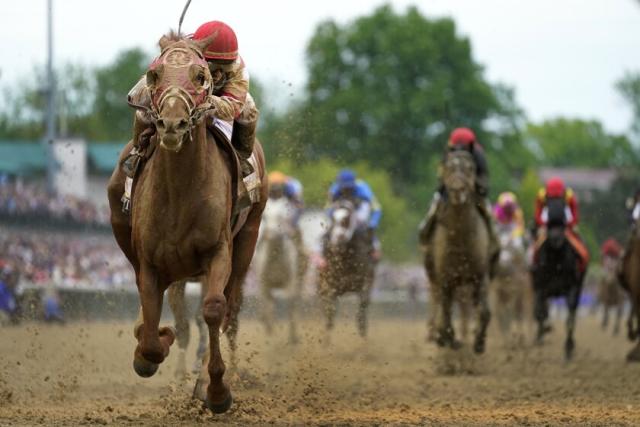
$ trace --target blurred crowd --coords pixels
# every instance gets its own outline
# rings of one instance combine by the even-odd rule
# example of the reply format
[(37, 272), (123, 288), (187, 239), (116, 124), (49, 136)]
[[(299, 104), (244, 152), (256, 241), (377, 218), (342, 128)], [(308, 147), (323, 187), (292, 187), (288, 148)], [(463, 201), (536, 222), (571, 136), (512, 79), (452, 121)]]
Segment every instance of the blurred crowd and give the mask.
[(13, 180), (0, 176), (0, 218), (23, 222), (46, 222), (55, 224), (104, 225), (108, 224), (109, 214), (108, 209), (98, 207), (87, 200), (68, 195), (56, 195), (48, 193), (45, 188), (36, 184), (26, 183), (20, 180)]
[(135, 282), (130, 265), (111, 236), (90, 236), (79, 234), (46, 233), (39, 231), (11, 231), (0, 228), (0, 270), (20, 272), (20, 283), (45, 286), (51, 284), (59, 287), (72, 288), (89, 287), (103, 289), (115, 289), (133, 287)]

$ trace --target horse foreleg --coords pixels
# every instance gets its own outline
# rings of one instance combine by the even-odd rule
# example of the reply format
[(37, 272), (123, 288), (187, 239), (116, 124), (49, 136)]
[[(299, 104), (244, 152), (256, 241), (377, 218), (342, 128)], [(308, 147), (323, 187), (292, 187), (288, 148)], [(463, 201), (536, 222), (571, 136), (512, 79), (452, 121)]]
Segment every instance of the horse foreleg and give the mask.
[(548, 317), (548, 304), (542, 290), (536, 289), (535, 291), (535, 295), (534, 316), (537, 322), (538, 326), (536, 338), (536, 344), (541, 345), (543, 342), (543, 338), (545, 333), (549, 331), (546, 325), (546, 321)]
[(485, 351), (486, 339), (486, 333), (491, 317), (491, 313), (489, 309), (487, 290), (488, 284), (488, 278), (486, 278), (479, 284), (479, 288), (476, 289), (474, 293), (474, 304), (477, 314), (477, 328), (474, 343), (474, 353), (481, 354)]
[[(232, 403), (232, 397), (228, 386), (224, 383), (223, 378), (225, 371), (225, 365), (220, 350), (220, 329), (227, 312), (227, 299), (224, 292), (228, 282), (231, 269), (231, 244), (223, 241), (214, 256), (205, 279), (206, 287), (206, 294), (203, 301), (203, 316), (209, 330), (209, 360), (206, 366), (209, 378), (205, 402), (206, 406), (215, 413), (222, 413), (227, 411)], [(207, 380), (201, 376), (201, 380)]]
[(186, 374), (186, 350), (189, 344), (190, 338), (190, 326), (188, 316), (188, 310), (185, 298), (186, 281), (180, 281), (171, 285), (168, 290), (168, 299), (169, 305), (174, 317), (174, 322), (176, 330), (176, 340), (179, 348), (178, 359), (175, 373), (177, 377), (184, 377)]
[(565, 343), (565, 359), (568, 361), (572, 359), (575, 346), (574, 337), (576, 313), (578, 307), (580, 292), (580, 288), (576, 286), (572, 288), (567, 296), (568, 313), (567, 324), (567, 335)]
[(267, 335), (271, 336), (273, 332), (273, 327), (275, 312), (276, 308), (275, 299), (272, 294), (266, 283), (262, 283), (261, 286), (261, 316), (263, 323), (265, 327), (265, 331)]
[(358, 331), (361, 337), (365, 338), (367, 334), (367, 319), (367, 313), (370, 302), (370, 287), (366, 285), (366, 288), (360, 291), (359, 300), (359, 304), (357, 316), (357, 321)]
[[(640, 312), (636, 298), (632, 302), (632, 308), (630, 317), (635, 317), (636, 324), (631, 326), (632, 330), (633, 328), (634, 339), (638, 339), (638, 328), (640, 325)], [(627, 355), (627, 361), (632, 362), (640, 362), (640, 341), (638, 341), (635, 346)], [(633, 322), (633, 320), (630, 321)]]
[(138, 342), (134, 355), (134, 369), (139, 376), (150, 377), (157, 371), (159, 365), (169, 353), (169, 349), (176, 337), (173, 328), (165, 327), (158, 329), (161, 315), (164, 289), (161, 289), (155, 272), (149, 265), (142, 265), (138, 279), (138, 284), (141, 306), (139, 317), (134, 330), (134, 334)]
[(457, 347), (452, 321), (452, 313), (453, 291), (449, 285), (445, 284), (440, 295), (440, 308), (439, 310), (440, 314), (438, 322), (438, 335), (435, 342), (441, 347), (449, 345), (453, 348)]
[(301, 291), (300, 286), (300, 282), (294, 279), (288, 288), (292, 290), (287, 302), (288, 306), (289, 328), (289, 343), (293, 344), (297, 344), (299, 340), (297, 332), (297, 317), (298, 307), (300, 303), (300, 297)]

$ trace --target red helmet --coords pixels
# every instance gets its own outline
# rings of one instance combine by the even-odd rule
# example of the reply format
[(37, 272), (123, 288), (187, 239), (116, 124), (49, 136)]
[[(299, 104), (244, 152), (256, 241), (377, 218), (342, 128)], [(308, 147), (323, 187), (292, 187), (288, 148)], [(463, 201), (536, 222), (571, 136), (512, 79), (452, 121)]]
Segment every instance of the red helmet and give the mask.
[(238, 56), (238, 44), (236, 36), (231, 27), (220, 21), (211, 21), (203, 24), (199, 27), (193, 35), (193, 40), (200, 40), (205, 39), (213, 35), (216, 35), (212, 42), (208, 45), (204, 52), (204, 57), (208, 60), (235, 60)]
[(565, 185), (562, 179), (557, 177), (553, 177), (548, 180), (546, 186), (546, 195), (549, 197), (564, 197), (565, 193)]
[(622, 251), (622, 248), (618, 242), (614, 238), (610, 238), (605, 241), (601, 248), (602, 255), (606, 255), (612, 257), (618, 257)]
[(448, 141), (449, 146), (460, 146), (468, 147), (476, 143), (476, 137), (474, 133), (470, 128), (461, 127), (453, 130), (450, 135), (449, 142)]

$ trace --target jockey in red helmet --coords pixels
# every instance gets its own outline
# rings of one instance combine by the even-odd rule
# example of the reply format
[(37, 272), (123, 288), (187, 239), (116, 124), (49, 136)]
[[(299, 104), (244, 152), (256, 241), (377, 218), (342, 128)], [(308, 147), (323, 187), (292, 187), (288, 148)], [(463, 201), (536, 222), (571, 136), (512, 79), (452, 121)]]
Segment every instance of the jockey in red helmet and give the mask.
[[(252, 153), (259, 113), (253, 99), (249, 93), (249, 76), (244, 63), (238, 52), (238, 42), (235, 34), (231, 27), (220, 21), (210, 21), (201, 25), (191, 37), (195, 40), (201, 40), (216, 35), (202, 54), (207, 61), (213, 80), (213, 87), (211, 102), (213, 106), (210, 120), (222, 123), (221, 127), (228, 130), (229, 137), (233, 128), (233, 143), (241, 160), (243, 172), (245, 176), (251, 173), (253, 169), (248, 160)], [(131, 104), (148, 106), (150, 101), (146, 88), (145, 76), (129, 92), (128, 99)], [(134, 145), (143, 145), (148, 142), (148, 138), (154, 132), (147, 130), (151, 124), (141, 126), (137, 123), (134, 126)], [(144, 121), (143, 113), (135, 115), (137, 121)]]
[[(581, 239), (577, 231), (577, 226), (579, 222), (578, 202), (575, 194), (571, 188), (567, 188), (561, 178), (557, 177), (552, 177), (547, 182), (545, 188), (539, 190), (535, 204), (535, 221), (537, 227), (547, 227), (550, 221), (554, 221), (552, 214), (549, 209), (551, 201), (560, 201), (562, 206), (561, 221), (566, 227), (566, 236), (572, 246), (581, 259), (580, 267), (582, 271), (585, 271), (589, 261), (589, 253), (587, 248)], [(537, 237), (536, 249), (539, 249), (546, 237), (545, 232)]]
[[(464, 127), (460, 127), (453, 130), (450, 135), (444, 157), (451, 151), (463, 150), (471, 153), (476, 167), (476, 172), (475, 183), (478, 209), (486, 222), (490, 237), (491, 265), (492, 275), (498, 259), (499, 253), (499, 246), (493, 220), (491, 204), (488, 199), (488, 184), (489, 180), (488, 167), (485, 155), (484, 150), (477, 140), (475, 133), (471, 129)], [(440, 207), (446, 199), (446, 194), (444, 186), (441, 181), (439, 187), (434, 195), (430, 209), (420, 225), (419, 238), (420, 242), (425, 249), (429, 244), (434, 228), (435, 230), (436, 214)]]

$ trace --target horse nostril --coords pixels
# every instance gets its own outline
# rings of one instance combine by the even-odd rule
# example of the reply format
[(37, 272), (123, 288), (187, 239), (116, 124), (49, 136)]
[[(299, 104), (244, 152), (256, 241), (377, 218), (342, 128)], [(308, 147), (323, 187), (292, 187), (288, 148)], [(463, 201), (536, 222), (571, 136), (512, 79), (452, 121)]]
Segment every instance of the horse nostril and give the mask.
[(163, 120), (162, 119), (158, 119), (160, 120), (157, 120), (156, 127), (160, 129), (164, 129), (165, 128), (165, 124)]

